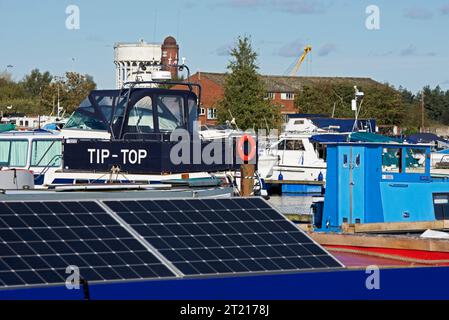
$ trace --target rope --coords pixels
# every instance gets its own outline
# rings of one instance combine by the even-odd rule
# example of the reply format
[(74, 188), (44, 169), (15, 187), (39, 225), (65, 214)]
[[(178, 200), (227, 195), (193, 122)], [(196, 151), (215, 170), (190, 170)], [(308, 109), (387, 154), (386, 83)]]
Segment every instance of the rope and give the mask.
[(372, 252), (354, 249), (341, 248), (337, 248), (327, 247), (326, 249), (330, 251), (339, 252), (359, 254), (376, 257), (390, 259), (405, 262), (420, 264), (434, 265), (443, 264), (449, 264), (449, 259), (439, 260), (427, 260), (414, 258), (397, 256), (395, 255)]

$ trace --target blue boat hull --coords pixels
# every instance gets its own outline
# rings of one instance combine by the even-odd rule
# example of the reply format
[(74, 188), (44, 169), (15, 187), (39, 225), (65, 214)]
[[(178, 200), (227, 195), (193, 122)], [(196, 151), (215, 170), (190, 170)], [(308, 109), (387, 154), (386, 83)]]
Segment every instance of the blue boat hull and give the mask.
[[(366, 288), (366, 281), (371, 274), (361, 270), (302, 273), (274, 275), (257, 275), (234, 277), (184, 279), (93, 284), (90, 285), (90, 299), (145, 299), (168, 300), (287, 300), (312, 299), (449, 299), (449, 267), (432, 267), (424, 268), (390, 269), (380, 270), (379, 290), (374, 289), (370, 290)], [(83, 290), (67, 290), (63, 285), (54, 287), (19, 289), (9, 289), (0, 291), (0, 299), (84, 299)]]

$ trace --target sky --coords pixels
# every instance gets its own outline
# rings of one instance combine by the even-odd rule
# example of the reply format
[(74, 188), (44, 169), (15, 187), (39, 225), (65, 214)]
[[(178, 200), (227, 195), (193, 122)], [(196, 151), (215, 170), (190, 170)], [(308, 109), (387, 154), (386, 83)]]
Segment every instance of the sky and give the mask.
[[(424, 85), (439, 86), (449, 90), (449, 0), (394, 0), (196, 0), (130, 0), (124, 1), (108, 0), (0, 0), (0, 71), (8, 70), (16, 81), (35, 68), (62, 76), (66, 70), (90, 74), (101, 89), (115, 88), (115, 73), (113, 45), (117, 42), (136, 42), (142, 39), (148, 42), (161, 43), (166, 36), (173, 35), (180, 45), (180, 54), (193, 72), (224, 72), (230, 58), (228, 53), (239, 36), (250, 36), (257, 54), (261, 74), (284, 75), (300, 56), (305, 45), (310, 44), (313, 50), (298, 74), (304, 76), (336, 76), (369, 77), (381, 82), (387, 82), (397, 87), (402, 86), (417, 93)], [(68, 16), (65, 9), (73, 4), (79, 8), (79, 29), (68, 29), (65, 24)], [(379, 9), (378, 29), (366, 28), (366, 20), (371, 21), (372, 12), (366, 8), (373, 5)]]

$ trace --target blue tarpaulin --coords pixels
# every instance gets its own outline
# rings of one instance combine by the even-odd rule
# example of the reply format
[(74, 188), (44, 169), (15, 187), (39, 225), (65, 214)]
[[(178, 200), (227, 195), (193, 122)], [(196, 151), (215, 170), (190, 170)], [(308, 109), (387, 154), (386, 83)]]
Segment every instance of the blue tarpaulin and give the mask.
[(350, 134), (350, 140), (354, 142), (370, 142), (379, 143), (396, 142), (400, 144), (401, 140), (378, 134), (366, 132), (355, 132)]
[(342, 142), (377, 142), (381, 143), (390, 142), (401, 142), (400, 140), (385, 136), (373, 133), (365, 132), (355, 132), (350, 134), (321, 134), (312, 136), (310, 139), (313, 142), (323, 143)]

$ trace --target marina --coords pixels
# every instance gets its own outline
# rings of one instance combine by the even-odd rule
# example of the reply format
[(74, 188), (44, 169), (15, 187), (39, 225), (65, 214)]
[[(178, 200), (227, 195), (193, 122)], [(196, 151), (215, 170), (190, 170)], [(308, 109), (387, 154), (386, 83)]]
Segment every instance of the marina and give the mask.
[[(157, 71), (153, 80), (126, 82), (121, 90), (93, 90), (59, 130), (16, 131), (14, 127), (0, 135), (2, 166), (0, 203), (3, 262), (0, 272), (0, 297), (18, 298), (36, 295), (59, 299), (64, 277), (55, 265), (73, 266), (80, 275), (85, 299), (102, 298), (148, 297), (155, 280), (160, 288), (172, 286), (172, 279), (182, 279), (189, 298), (196, 297), (191, 285), (205, 287), (213, 284), (215, 293), (256, 278), (260, 286), (283, 283), (285, 277), (293, 277), (288, 281), (300, 281), (310, 273), (340, 281), (338, 270), (362, 270), (374, 264), (383, 269), (411, 267), (424, 274), (423, 266), (449, 267), (449, 247), (444, 239), (449, 225), (446, 219), (449, 189), (449, 177), (434, 158), (435, 146), (414, 136), (403, 140), (376, 134), (374, 120), (336, 119), (313, 115), (292, 116), (278, 140), (258, 152), (257, 138), (229, 126), (224, 130), (205, 129), (199, 132), (195, 122), (201, 102), (201, 86), (190, 82), (174, 83), (178, 89), (164, 89), (157, 86), (171, 83), (170, 75)], [(264, 298), (284, 297), (279, 293), (266, 292)], [(243, 297), (253, 297), (255, 293), (249, 290)], [(28, 243), (23, 249), (15, 248), (20, 243)], [(303, 293), (298, 291), (291, 296), (301, 298)], [(67, 299), (76, 299), (77, 295), (68, 294)], [(42, 253), (47, 258), (45, 263), (39, 258)], [(178, 70), (189, 70), (187, 66), (181, 65)], [(146, 286), (144, 293), (137, 286)], [(192, 163), (195, 154), (200, 156)], [(361, 93), (355, 88), (357, 98)]]
[[(0, 34), (4, 48), (0, 52), (0, 61), (8, 62), (0, 73), (0, 300), (171, 300), (177, 306), (167, 308), (166, 319), (239, 315), (252, 318), (278, 312), (274, 300), (373, 300), (436, 299), (449, 300), (449, 170), (449, 80), (443, 79), (448, 45), (439, 39), (438, 30), (424, 25), (426, 21), (449, 13), (447, 4), (420, 12), (402, 3), (393, 3), (381, 31), (380, 8), (374, 4), (362, 9), (367, 21), (355, 21), (359, 8), (352, 4), (338, 5), (325, 1), (211, 1), (207, 5), (176, 0), (172, 3), (144, 4), (131, 0), (126, 10), (82, 1), (64, 8), (67, 20), (62, 31), (54, 24), (57, 6), (46, 3), (32, 4), (25, 10), (9, 0), (0, 3), (0, 24), (10, 32)], [(43, 13), (44, 19), (32, 27), (25, 18), (22, 25), (30, 34), (9, 27), (17, 10)], [(250, 304), (211, 306), (212, 301), (254, 301)], [(417, 45), (407, 43), (407, 34), (412, 35)], [(19, 38), (29, 47), (18, 47)]]

